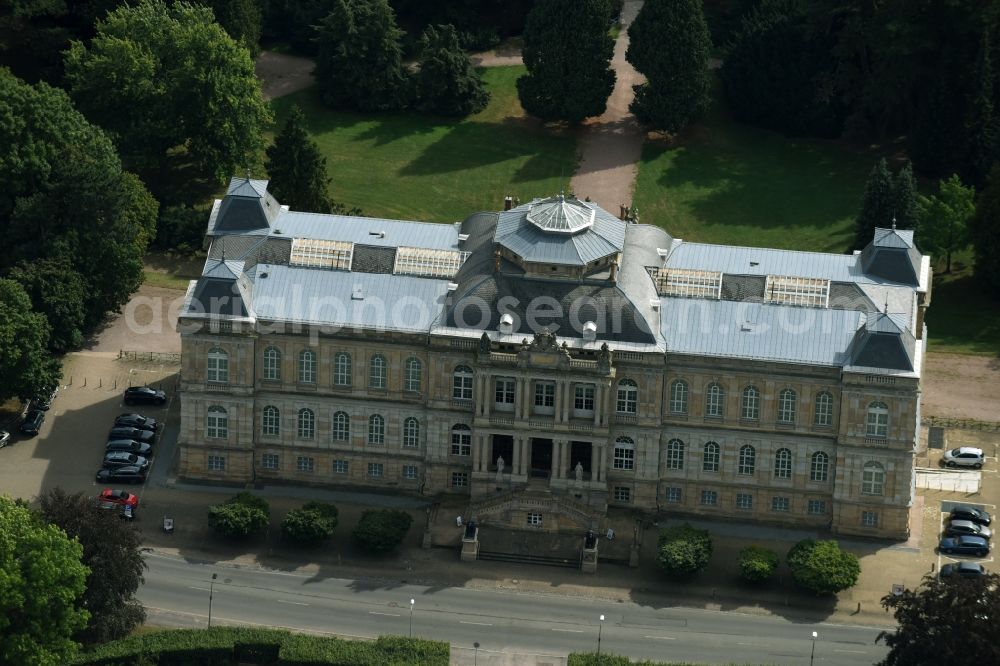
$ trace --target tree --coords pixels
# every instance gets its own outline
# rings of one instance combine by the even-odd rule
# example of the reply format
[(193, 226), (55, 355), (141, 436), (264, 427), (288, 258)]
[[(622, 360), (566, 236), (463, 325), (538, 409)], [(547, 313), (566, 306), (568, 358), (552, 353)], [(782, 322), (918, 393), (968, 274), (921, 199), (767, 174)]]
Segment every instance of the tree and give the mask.
[(352, 532), (352, 536), (356, 543), (364, 549), (373, 553), (385, 553), (396, 549), (406, 536), (412, 523), (412, 517), (404, 511), (383, 509), (385, 510), (366, 510)]
[(40, 497), (40, 512), (43, 519), (63, 530), (72, 539), (76, 539), (82, 547), (82, 562), (90, 570), (81, 604), (91, 613), (87, 627), (76, 634), (76, 639), (85, 644), (103, 643), (125, 637), (145, 621), (145, 609), (135, 597), (146, 567), (139, 530), (129, 522), (121, 520), (117, 512), (106, 510), (98, 507), (93, 496), (82, 493), (69, 494), (58, 486)]
[(419, 45), (420, 53), (419, 70), (414, 77), (414, 97), (417, 108), (422, 111), (445, 116), (466, 116), (483, 110), (489, 102), (490, 94), (467, 54), (462, 50), (455, 27), (449, 25), (427, 26), (421, 37)]
[(668, 574), (676, 576), (687, 576), (695, 574), (707, 566), (713, 550), (712, 542), (708, 531), (696, 528), (687, 523), (668, 528), (661, 531), (658, 542), (658, 563)]
[(404, 108), (406, 103), (407, 73), (402, 63), (401, 31), (396, 24), (394, 14), (387, 0), (333, 0), (331, 12), (319, 23), (317, 38), (318, 53), (315, 74), (324, 102), (332, 107), (356, 109), (362, 111), (383, 111)]
[(272, 145), (267, 148), (267, 158), (265, 166), (270, 177), (269, 190), (277, 200), (295, 210), (322, 213), (330, 212), (332, 206), (327, 191), (331, 180), (327, 174), (327, 161), (306, 129), (304, 116), (299, 106), (293, 106), (289, 112), (283, 127)]
[(881, 158), (873, 168), (869, 175), (862, 197), (861, 208), (856, 218), (855, 224), (856, 228), (855, 234), (854, 249), (860, 249), (872, 242), (876, 227), (886, 228), (891, 225), (894, 214), (894, 192), (893, 181), (885, 159)]
[(934, 254), (944, 254), (946, 258), (946, 273), (951, 273), (952, 253), (966, 248), (970, 241), (969, 226), (975, 213), (975, 189), (970, 186), (964, 186), (957, 175), (953, 175), (947, 179), (940, 181), (938, 194), (927, 197), (921, 195), (918, 199), (921, 218), (919, 242), (922, 250)]
[(777, 568), (779, 561), (778, 555), (772, 550), (758, 546), (752, 545), (741, 550), (739, 554), (739, 564), (741, 575), (745, 580), (755, 582), (763, 581), (773, 576)]
[(920, 218), (916, 181), (914, 177), (911, 161), (907, 160), (903, 166), (893, 179), (892, 205), (896, 227), (902, 229), (918, 230)]
[(270, 512), (268, 503), (262, 498), (255, 496), (248, 492), (241, 492), (222, 504), (209, 507), (208, 518), (209, 527), (224, 537), (236, 539), (245, 538), (264, 529), (270, 522)]
[(902, 593), (886, 595), (881, 601), (883, 607), (894, 614), (898, 627), (892, 631), (882, 631), (876, 639), (888, 645), (889, 653), (877, 666), (935, 666), (942, 663), (951, 666), (977, 666), (981, 664), (1000, 663), (1000, 644), (989, 629), (995, 618), (1000, 617), (1000, 575), (993, 573), (979, 579), (940, 579), (928, 573), (917, 590), (904, 589)]
[(836, 540), (820, 540), (805, 539), (797, 543), (789, 550), (786, 560), (794, 581), (801, 586), (820, 594), (835, 593), (853, 586), (860, 575), (860, 566), (857, 558), (854, 554), (841, 550)]
[(32, 262), (22, 262), (11, 270), (9, 277), (23, 287), (31, 300), (33, 309), (45, 316), (50, 333), (48, 345), (52, 351), (59, 353), (79, 347), (83, 341), (86, 315), (84, 305), (87, 299), (86, 286), (82, 277), (63, 256), (55, 259), (42, 259)]
[(711, 43), (702, 8), (702, 0), (646, 0), (629, 29), (630, 44), (625, 57), (648, 81), (635, 87), (635, 97), (629, 108), (639, 121), (653, 129), (669, 133), (676, 133), (702, 116), (708, 109), (710, 102), (710, 75), (708, 64)]
[(255, 57), (260, 51), (260, 41), (262, 29), (263, 13), (260, 0), (197, 0), (199, 4), (204, 4), (212, 9), (216, 20), (235, 41), (250, 51), (251, 55)]
[(609, 0), (539, 0), (528, 15), (524, 33), (523, 60), (528, 73), (517, 80), (518, 97), (525, 111), (544, 120), (563, 120), (575, 123), (603, 113), (617, 77), (609, 65), (615, 45), (608, 32), (610, 9)]
[(335, 505), (317, 501), (307, 503), (300, 508), (290, 510), (282, 522), (281, 526), (283, 534), (290, 539), (305, 545), (318, 545), (331, 536), (338, 522), (338, 511)]
[(0, 663), (51, 666), (68, 663), (79, 646), (70, 637), (87, 625), (89, 613), (79, 605), (84, 592), (88, 569), (81, 561), (83, 549), (79, 543), (70, 539), (59, 527), (42, 523), (25, 505), (0, 495), (0, 593)]
[(0, 279), (0, 348), (3, 352), (0, 356), (0, 401), (11, 397), (40, 395), (57, 383), (60, 376), (59, 362), (50, 355), (48, 348), (49, 326), (44, 316), (32, 311), (30, 299), (20, 284), (12, 280)]
[(970, 236), (974, 247), (975, 265), (975, 275), (978, 280), (989, 286), (994, 293), (1000, 295), (1000, 164), (993, 167), (986, 182), (986, 186), (978, 198), (975, 213), (970, 225)]
[[(168, 5), (164, 0), (142, 0), (138, 5), (118, 7), (97, 24), (97, 33), (89, 46), (74, 41), (66, 54), (66, 80), (72, 97), (84, 114), (112, 135), (128, 167), (137, 169), (151, 186), (160, 185), (164, 163), (192, 167), (184, 179), (199, 178), (216, 183), (247, 166), (262, 146), (262, 131), (270, 121), (270, 114), (263, 100), (250, 55), (217, 24), (210, 9), (181, 2)], [(161, 195), (175, 196), (176, 183), (168, 182), (156, 191)]]

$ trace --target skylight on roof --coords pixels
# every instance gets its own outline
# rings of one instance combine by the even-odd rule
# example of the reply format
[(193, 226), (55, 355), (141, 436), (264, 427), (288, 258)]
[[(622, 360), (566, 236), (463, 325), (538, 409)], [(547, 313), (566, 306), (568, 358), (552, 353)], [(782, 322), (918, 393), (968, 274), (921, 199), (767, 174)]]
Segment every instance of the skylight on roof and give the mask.
[(291, 253), (289, 263), (293, 266), (349, 270), (351, 265), (353, 250), (353, 243), (342, 241), (335, 241), (299, 238), (293, 238)]
[(830, 280), (826, 279), (768, 275), (766, 280), (764, 301), (772, 303), (825, 308), (828, 307), (830, 286)]
[(468, 257), (470, 252), (410, 247), (397, 247), (393, 272), (397, 274), (430, 277), (450, 278), (454, 276)]
[(705, 298), (719, 299), (721, 294), (722, 272), (687, 269), (668, 268), (664, 269), (656, 269), (652, 272), (659, 296), (671, 296)]

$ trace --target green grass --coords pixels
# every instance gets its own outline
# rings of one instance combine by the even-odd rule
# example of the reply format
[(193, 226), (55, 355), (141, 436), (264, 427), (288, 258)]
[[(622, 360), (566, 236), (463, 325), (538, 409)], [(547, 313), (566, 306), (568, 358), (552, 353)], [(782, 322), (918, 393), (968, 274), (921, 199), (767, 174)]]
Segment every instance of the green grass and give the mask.
[(305, 114), (310, 131), (328, 161), (333, 199), (350, 207), (358, 206), (369, 216), (442, 222), (456, 222), (477, 211), (501, 209), (505, 194), (518, 195), (522, 201), (538, 196), (549, 196), (567, 187), (578, 162), (575, 134), (563, 128), (547, 126), (525, 116), (517, 98), (514, 80), (524, 72), (523, 66), (484, 69), (484, 78), (493, 96), (485, 111), (462, 120), (444, 119), (413, 113), (362, 114), (332, 111), (322, 105), (314, 88), (272, 101), (278, 127), (292, 104), (299, 104)]
[(853, 237), (853, 222), (867, 176), (877, 155), (851, 149), (838, 142), (789, 138), (773, 132), (738, 124), (730, 118), (715, 87), (717, 99), (706, 118), (668, 145), (662, 139), (645, 142), (633, 198), (642, 222), (661, 226), (674, 236), (691, 241), (834, 252), (846, 251)]
[(179, 290), (186, 290), (191, 278), (181, 277), (167, 273), (146, 269), (144, 272), (144, 284), (154, 287)]
[(996, 356), (1000, 351), (1000, 302), (985, 291), (973, 276), (971, 266), (971, 252), (965, 252), (953, 257), (953, 272), (946, 275), (942, 261), (935, 273), (932, 286), (931, 304), (927, 312), (928, 352), (945, 352)]

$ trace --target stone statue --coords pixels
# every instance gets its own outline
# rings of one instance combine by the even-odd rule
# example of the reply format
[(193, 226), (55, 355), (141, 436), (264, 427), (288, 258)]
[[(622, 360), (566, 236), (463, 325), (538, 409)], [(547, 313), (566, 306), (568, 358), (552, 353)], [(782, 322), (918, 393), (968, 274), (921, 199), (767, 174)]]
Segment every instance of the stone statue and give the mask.
[(498, 456), (496, 463), (497, 470), (496, 474), (496, 478), (497, 482), (502, 481), (502, 477), (504, 470), (505, 466), (505, 462), (502, 456)]
[(578, 461), (574, 469), (575, 477), (577, 483), (582, 482), (583, 471), (582, 462)]
[(488, 333), (484, 331), (480, 339), (479, 344), (479, 349), (480, 353), (487, 354), (491, 351), (491, 341)]

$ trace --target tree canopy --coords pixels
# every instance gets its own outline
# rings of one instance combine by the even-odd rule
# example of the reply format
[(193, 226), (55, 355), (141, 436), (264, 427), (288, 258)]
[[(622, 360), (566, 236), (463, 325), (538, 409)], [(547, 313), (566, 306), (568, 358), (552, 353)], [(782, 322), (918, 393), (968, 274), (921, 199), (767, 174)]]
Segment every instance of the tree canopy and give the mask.
[(282, 533), (290, 539), (304, 545), (317, 545), (329, 538), (333, 534), (338, 522), (338, 510), (335, 505), (318, 501), (311, 501), (299, 508), (290, 510), (281, 523)]
[(31, 300), (32, 308), (45, 316), (50, 328), (48, 347), (55, 352), (64, 352), (78, 347), (83, 343), (86, 315), (84, 304), (87, 298), (86, 286), (82, 277), (64, 257), (20, 263), (11, 270), (10, 277), (24, 288)]
[(241, 492), (222, 504), (209, 507), (208, 516), (208, 526), (222, 536), (234, 539), (242, 539), (259, 532), (269, 525), (270, 517), (270, 510), (267, 501), (248, 492)]
[(290, 206), (293, 210), (323, 213), (331, 211), (331, 203), (328, 193), (328, 188), (331, 181), (327, 174), (327, 162), (307, 130), (303, 113), (298, 106), (293, 106), (287, 115), (284, 126), (272, 145), (267, 148), (265, 167), (270, 178), (269, 191), (281, 204)]
[(662, 530), (658, 542), (658, 562), (661, 568), (669, 574), (676, 576), (690, 576), (705, 568), (709, 563), (713, 550), (713, 546), (709, 532), (686, 523)]
[(78, 541), (82, 547), (82, 562), (90, 571), (81, 603), (91, 613), (87, 626), (76, 634), (75, 638), (85, 644), (103, 643), (125, 637), (143, 623), (146, 614), (142, 605), (135, 597), (146, 567), (139, 531), (133, 524), (120, 519), (117, 511), (110, 511), (98, 507), (92, 495), (81, 493), (70, 494), (57, 486), (40, 497), (40, 515), (46, 521), (62, 529), (69, 537)]
[(698, 119), (707, 111), (710, 101), (710, 75), (708, 65), (711, 43), (702, 8), (702, 0), (646, 0), (628, 31), (630, 43), (625, 57), (648, 81), (635, 87), (635, 98), (629, 108), (639, 121), (655, 130), (671, 133), (676, 133)]
[(382, 510), (368, 510), (363, 513), (352, 533), (352, 537), (359, 546), (373, 553), (385, 553), (396, 549), (406, 536), (412, 523), (412, 517), (404, 511), (384, 509)]
[(828, 594), (835, 593), (853, 586), (860, 575), (860, 567), (857, 556), (851, 553), (841, 550), (836, 540), (819, 540), (806, 539), (797, 543), (789, 550), (786, 560), (794, 581), (798, 584), (819, 594)]
[(0, 356), (0, 401), (13, 397), (38, 395), (57, 383), (60, 376), (59, 364), (48, 351), (49, 325), (44, 316), (31, 310), (31, 302), (21, 285), (12, 280), (0, 279), (0, 348), (3, 352)]
[(966, 248), (970, 241), (969, 225), (975, 213), (975, 189), (970, 186), (965, 186), (957, 175), (952, 175), (949, 179), (939, 181), (938, 194), (918, 197), (921, 220), (919, 240), (921, 251), (946, 258), (946, 273), (951, 273), (952, 254)]
[(489, 102), (490, 94), (467, 54), (461, 48), (457, 33), (451, 24), (426, 27), (419, 43), (420, 58), (418, 71), (414, 77), (414, 98), (416, 106), (421, 111), (446, 116), (466, 116), (483, 110)]
[(970, 224), (970, 233), (974, 248), (976, 277), (990, 288), (994, 294), (1000, 295), (1000, 164), (993, 167), (985, 187), (977, 201), (975, 214)]
[(610, 66), (614, 43), (608, 32), (610, 17), (609, 0), (539, 0), (528, 15), (524, 33), (523, 60), (528, 73), (517, 80), (517, 88), (520, 101), (526, 112), (544, 120), (563, 120), (575, 123), (604, 112), (616, 78)]
[(0, 663), (57, 666), (68, 663), (78, 647), (71, 637), (87, 625), (89, 613), (80, 606), (89, 569), (80, 561), (84, 550), (79, 543), (71, 539), (57, 526), (43, 523), (25, 506), (5, 496), (0, 496), (0, 569)]
[(871, 243), (877, 227), (886, 228), (891, 226), (894, 215), (894, 205), (895, 201), (893, 179), (885, 159), (881, 157), (875, 165), (870, 173), (862, 196), (861, 207), (855, 221), (855, 234), (854, 249), (860, 249)]
[(135, 6), (122, 5), (98, 22), (96, 35), (89, 45), (74, 41), (66, 55), (66, 82), (74, 100), (86, 116), (109, 132), (118, 146), (126, 165), (138, 171), (162, 199), (174, 188), (160, 185), (165, 165), (188, 169), (187, 177), (218, 183), (235, 172), (244, 170), (262, 146), (262, 131), (270, 121), (270, 113), (264, 102), (249, 52), (238, 44), (215, 22), (211, 9), (182, 2), (168, 4), (163, 0), (143, 0)]

